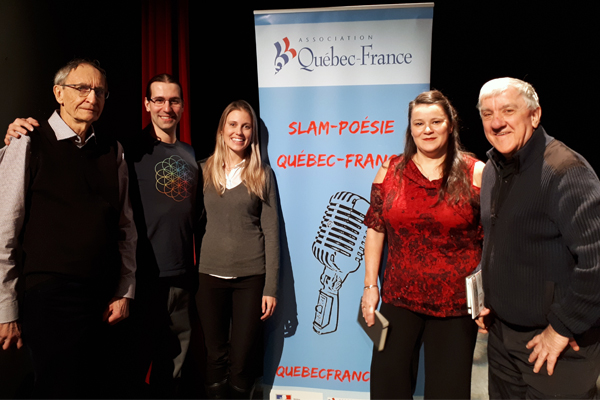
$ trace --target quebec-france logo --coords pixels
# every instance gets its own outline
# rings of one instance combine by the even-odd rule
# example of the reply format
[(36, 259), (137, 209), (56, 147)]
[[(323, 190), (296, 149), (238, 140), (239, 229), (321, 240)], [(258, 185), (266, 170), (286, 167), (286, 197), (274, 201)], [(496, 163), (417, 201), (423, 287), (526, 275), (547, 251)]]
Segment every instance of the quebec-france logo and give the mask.
[(275, 75), (290, 61), (297, 56), (297, 51), (290, 47), (289, 39), (286, 37), (278, 42), (274, 43), (276, 50), (276, 56), (274, 61), (275, 69)]

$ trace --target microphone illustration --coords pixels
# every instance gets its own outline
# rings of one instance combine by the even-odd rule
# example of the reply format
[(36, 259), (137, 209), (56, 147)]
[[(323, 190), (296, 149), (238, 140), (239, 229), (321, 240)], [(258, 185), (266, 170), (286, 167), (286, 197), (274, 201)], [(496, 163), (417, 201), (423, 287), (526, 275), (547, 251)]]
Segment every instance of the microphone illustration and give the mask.
[(319, 291), (313, 324), (313, 329), (319, 334), (327, 334), (337, 331), (339, 308), (339, 290), (349, 274), (358, 270), (363, 259), (367, 227), (362, 223), (370, 205), (366, 199), (354, 193), (342, 191), (337, 193), (331, 197), (312, 247), (313, 256), (325, 267), (319, 279), (323, 287)]

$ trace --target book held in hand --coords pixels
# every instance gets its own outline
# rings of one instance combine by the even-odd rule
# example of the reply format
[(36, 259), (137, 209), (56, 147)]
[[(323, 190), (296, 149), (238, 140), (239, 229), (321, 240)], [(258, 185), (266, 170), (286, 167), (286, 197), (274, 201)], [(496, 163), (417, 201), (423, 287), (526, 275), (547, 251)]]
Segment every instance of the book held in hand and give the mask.
[(362, 297), (359, 305), (358, 322), (363, 329), (374, 343), (374, 345), (380, 352), (384, 349), (389, 323), (387, 319), (377, 310), (375, 310), (375, 324), (369, 328), (362, 314)]
[(482, 280), (481, 269), (466, 277), (466, 291), (468, 312), (471, 314), (473, 319), (477, 318), (484, 307), (484, 293), (482, 284)]

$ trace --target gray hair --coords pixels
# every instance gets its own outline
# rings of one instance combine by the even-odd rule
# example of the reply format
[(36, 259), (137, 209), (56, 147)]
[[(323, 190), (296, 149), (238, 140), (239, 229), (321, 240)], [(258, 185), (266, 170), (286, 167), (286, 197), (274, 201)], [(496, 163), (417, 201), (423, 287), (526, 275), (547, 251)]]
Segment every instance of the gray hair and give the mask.
[(84, 59), (74, 59), (69, 61), (66, 65), (59, 69), (55, 75), (54, 80), (54, 85), (64, 85), (67, 78), (71, 71), (77, 68), (81, 65), (89, 65), (94, 68), (98, 70), (102, 75), (106, 86), (107, 86), (107, 79), (105, 69), (101, 68), (99, 62), (96, 60), (92, 61)]
[(530, 110), (534, 110), (540, 107), (538, 95), (532, 85), (524, 81), (514, 78), (506, 77), (504, 78), (498, 78), (489, 81), (483, 85), (480, 91), (477, 109), (481, 111), (482, 100), (489, 97), (497, 96), (506, 91), (510, 87), (516, 89), (523, 97), (526, 102), (527, 106)]

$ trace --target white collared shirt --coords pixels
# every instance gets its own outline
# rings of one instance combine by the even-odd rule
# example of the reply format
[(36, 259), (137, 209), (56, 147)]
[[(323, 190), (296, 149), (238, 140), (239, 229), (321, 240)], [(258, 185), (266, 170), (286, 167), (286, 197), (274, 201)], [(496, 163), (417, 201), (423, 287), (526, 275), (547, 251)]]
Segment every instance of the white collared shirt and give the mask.
[(52, 115), (48, 120), (49, 125), (50, 125), (54, 132), (57, 140), (70, 140), (80, 149), (91, 140), (96, 140), (95, 133), (93, 126), (90, 126), (88, 134), (84, 142), (79, 135), (78, 135), (63, 121), (58, 112), (55, 111)]
[(243, 182), (241, 177), (243, 170), (245, 166), (245, 159), (239, 163), (234, 166), (226, 175), (226, 189), (232, 189), (236, 187)]

